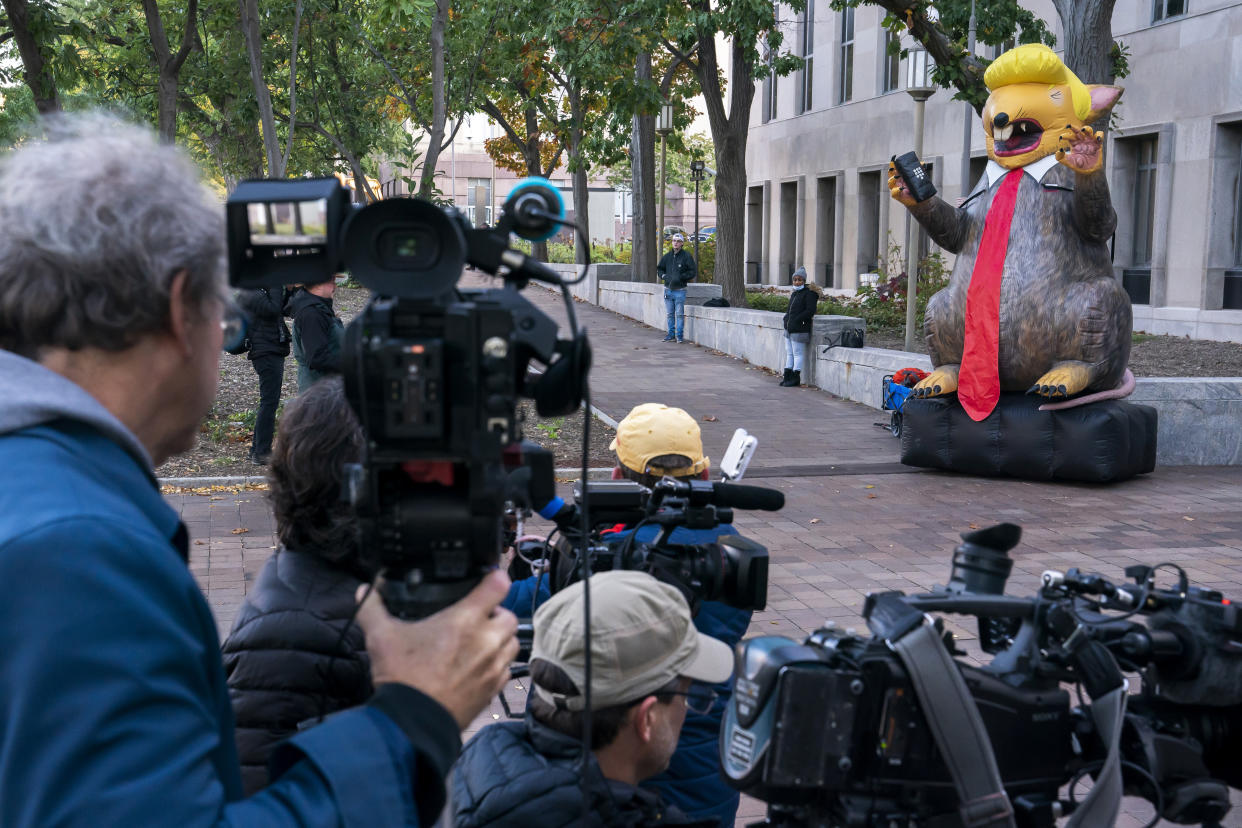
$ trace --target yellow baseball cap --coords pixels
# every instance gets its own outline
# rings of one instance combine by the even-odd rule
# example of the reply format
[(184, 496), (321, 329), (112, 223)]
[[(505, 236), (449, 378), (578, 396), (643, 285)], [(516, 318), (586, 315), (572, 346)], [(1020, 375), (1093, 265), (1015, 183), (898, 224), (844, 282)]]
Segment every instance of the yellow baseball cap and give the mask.
[[(700, 426), (685, 410), (657, 403), (645, 403), (634, 407), (618, 425), (616, 436), (610, 445), (623, 466), (640, 473), (684, 477), (699, 474), (710, 466), (710, 459), (703, 454)], [(685, 456), (691, 465), (677, 468), (666, 468), (650, 464), (653, 458), (671, 454)]]

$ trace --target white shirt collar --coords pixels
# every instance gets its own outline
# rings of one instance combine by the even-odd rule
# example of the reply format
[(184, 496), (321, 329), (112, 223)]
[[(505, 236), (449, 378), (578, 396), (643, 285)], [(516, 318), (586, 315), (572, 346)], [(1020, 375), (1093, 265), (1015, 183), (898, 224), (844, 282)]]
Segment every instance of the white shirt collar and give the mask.
[[(1058, 162), (1054, 152), (1020, 169), (1033, 177), (1036, 181), (1041, 182), (1049, 170), (1053, 168)], [(1009, 170), (990, 158), (985, 169), (989, 189), (1009, 171)]]

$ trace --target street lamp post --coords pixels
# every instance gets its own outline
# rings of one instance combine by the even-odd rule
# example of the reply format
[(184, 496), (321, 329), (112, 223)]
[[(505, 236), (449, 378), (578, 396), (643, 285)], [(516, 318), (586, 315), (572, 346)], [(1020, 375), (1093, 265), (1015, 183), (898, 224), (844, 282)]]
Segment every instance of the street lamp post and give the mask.
[(661, 256), (663, 253), (663, 246), (665, 222), (666, 156), (666, 143), (668, 134), (673, 131), (673, 104), (665, 102), (661, 107), (657, 118), (656, 131), (661, 136), (661, 157), (659, 195), (659, 210), (658, 249)]
[[(969, 194), (972, 183), (970, 177), (970, 159), (974, 111), (973, 107), (970, 103), (966, 103), (962, 161), (962, 168), (960, 176), (961, 186), (961, 197), (964, 198)], [(974, 56), (976, 45), (976, 17), (975, 0), (971, 0), (971, 7), (968, 28), (967, 50), (970, 56)]]
[(694, 257), (696, 264), (700, 261), (699, 254), (699, 194), (700, 182), (704, 179), (706, 166), (704, 161), (697, 159), (692, 160), (690, 165), (691, 171), (691, 176), (695, 184), (695, 208), (694, 231)]
[[(936, 91), (930, 80), (931, 63), (927, 51), (921, 48), (911, 48), (908, 52), (907, 92), (915, 100), (914, 125), (914, 152), (922, 164), (924, 128), (924, 113), (926, 100)], [(918, 252), (917, 247), (918, 223), (910, 217), (907, 244), (907, 298), (905, 341), (904, 347), (907, 352), (914, 351), (916, 309)]]

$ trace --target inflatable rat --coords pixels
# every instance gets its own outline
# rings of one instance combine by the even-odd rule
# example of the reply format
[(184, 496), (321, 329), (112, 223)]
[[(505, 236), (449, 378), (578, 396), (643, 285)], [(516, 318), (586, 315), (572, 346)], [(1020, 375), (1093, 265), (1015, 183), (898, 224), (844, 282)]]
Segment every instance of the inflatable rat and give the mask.
[(956, 393), (971, 419), (983, 421), (994, 408), (1001, 391), (1025, 391), (1055, 401), (1087, 392), (1103, 392), (1072, 400), (1071, 404), (1129, 393), (1134, 381), (1127, 369), (1132, 329), (1131, 300), (1114, 276), (1107, 243), (1117, 223), (1102, 165), (1102, 136), (1087, 125), (1105, 117), (1122, 93), (1120, 87), (1084, 85), (1047, 46), (1030, 43), (1004, 53), (989, 66), (983, 78), (991, 93), (981, 113), (989, 162), (984, 176), (959, 208), (935, 196), (916, 203), (902, 178), (890, 167), (889, 185), (893, 197), (907, 207), (936, 243), (957, 256), (948, 287), (930, 297), (924, 330), (934, 371), (914, 387), (914, 396), (927, 397)]

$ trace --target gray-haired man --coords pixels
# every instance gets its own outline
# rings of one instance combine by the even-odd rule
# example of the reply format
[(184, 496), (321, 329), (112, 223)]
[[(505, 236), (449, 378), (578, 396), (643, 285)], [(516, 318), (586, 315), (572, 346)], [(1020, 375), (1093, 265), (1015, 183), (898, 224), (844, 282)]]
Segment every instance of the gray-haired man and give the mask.
[(507, 591), (508, 579), (495, 572), (461, 602), (417, 624), (395, 620), (373, 593), (359, 610), (376, 691), (367, 704), (334, 717), (277, 747), (270, 766), (275, 780), (264, 792), (243, 800), (229, 699), (213, 615), (189, 568), (187, 528), (161, 496), (152, 468), (192, 446), (216, 391), (225, 317), (223, 212), (186, 156), (145, 130), (96, 115), (44, 121), (51, 141), (28, 141), (0, 161), (0, 464), (0, 757), (0, 824), (10, 828), (52, 825), (413, 825), (433, 823), (444, 799), (443, 776), (458, 751), (460, 732), (502, 686), (517, 647), (514, 616), (496, 607)]

